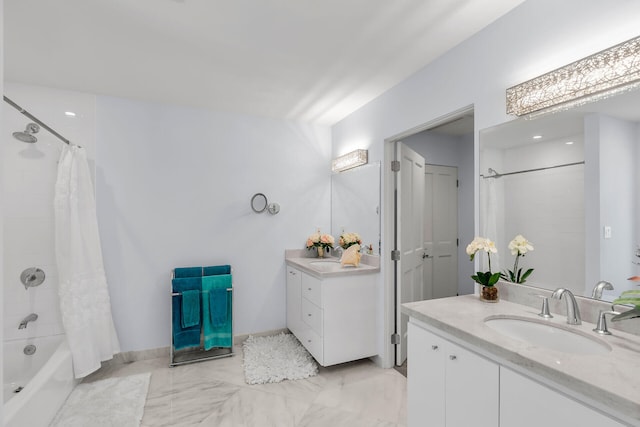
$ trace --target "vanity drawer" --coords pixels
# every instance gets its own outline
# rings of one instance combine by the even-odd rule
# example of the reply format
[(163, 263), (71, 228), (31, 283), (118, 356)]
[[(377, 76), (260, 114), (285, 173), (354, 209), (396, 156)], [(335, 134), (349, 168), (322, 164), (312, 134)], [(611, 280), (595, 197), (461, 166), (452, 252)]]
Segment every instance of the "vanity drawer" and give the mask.
[(302, 320), (315, 331), (318, 335), (323, 336), (322, 325), (322, 310), (317, 306), (311, 302), (306, 298), (302, 298)]
[(321, 281), (307, 274), (303, 274), (301, 283), (302, 291), (302, 297), (307, 299), (319, 307), (322, 307), (321, 300)]
[(324, 362), (323, 357), (323, 340), (316, 332), (311, 329), (307, 329), (302, 332), (298, 338), (299, 340), (319, 364), (323, 365)]

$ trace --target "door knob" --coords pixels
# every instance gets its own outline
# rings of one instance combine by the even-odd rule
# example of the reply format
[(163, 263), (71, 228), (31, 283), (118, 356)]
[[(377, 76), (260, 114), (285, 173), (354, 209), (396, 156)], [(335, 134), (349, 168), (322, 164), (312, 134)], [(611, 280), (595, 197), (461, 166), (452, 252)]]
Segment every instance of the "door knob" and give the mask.
[(428, 258), (430, 258), (433, 257), (425, 253), (423, 253), (422, 257), (423, 259)]

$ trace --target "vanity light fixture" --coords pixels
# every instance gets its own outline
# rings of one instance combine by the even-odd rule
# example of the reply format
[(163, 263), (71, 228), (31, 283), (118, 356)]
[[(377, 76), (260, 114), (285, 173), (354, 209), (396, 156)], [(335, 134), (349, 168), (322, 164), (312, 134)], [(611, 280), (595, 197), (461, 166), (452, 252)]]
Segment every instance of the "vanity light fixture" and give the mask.
[(340, 172), (360, 166), (364, 165), (368, 163), (368, 150), (364, 149), (358, 149), (344, 155), (338, 157), (332, 161), (332, 172)]
[(75, 117), (76, 115), (76, 113), (70, 111), (66, 111), (64, 114), (69, 117)]
[(534, 135), (532, 138), (532, 139), (537, 140), (542, 138), (542, 135)]
[(534, 116), (543, 113), (559, 111), (581, 105), (640, 87), (640, 36), (627, 41), (510, 88), (506, 90), (507, 106), (507, 113), (519, 116), (528, 115)]

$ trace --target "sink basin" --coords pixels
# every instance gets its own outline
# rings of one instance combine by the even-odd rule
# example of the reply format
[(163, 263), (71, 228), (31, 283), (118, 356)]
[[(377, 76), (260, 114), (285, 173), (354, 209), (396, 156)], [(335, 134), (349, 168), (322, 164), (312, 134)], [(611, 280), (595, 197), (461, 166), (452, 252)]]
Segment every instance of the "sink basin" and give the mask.
[(342, 268), (341, 264), (339, 260), (319, 260), (317, 261), (312, 261), (309, 263), (310, 267), (322, 272), (338, 271)]
[(606, 343), (581, 331), (551, 323), (547, 321), (517, 316), (489, 316), (484, 321), (487, 326), (506, 336), (532, 345), (566, 353), (583, 354), (605, 354), (611, 352), (611, 347)]

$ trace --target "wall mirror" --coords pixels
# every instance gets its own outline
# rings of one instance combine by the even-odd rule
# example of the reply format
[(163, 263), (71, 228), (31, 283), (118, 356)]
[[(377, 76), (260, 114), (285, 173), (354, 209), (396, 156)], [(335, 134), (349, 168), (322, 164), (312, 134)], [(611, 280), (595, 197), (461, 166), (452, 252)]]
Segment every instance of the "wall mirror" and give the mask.
[(579, 295), (591, 297), (593, 289), (599, 280), (611, 282), (616, 289), (609, 291), (605, 290), (602, 299), (613, 300), (624, 290), (638, 288), (627, 278), (640, 274), (639, 256), (640, 228), (640, 91), (636, 90), (577, 108), (528, 120), (521, 118), (480, 132), (480, 234), (495, 241), (499, 252), (497, 257), (492, 257), (492, 270), (513, 269), (514, 258), (506, 246), (519, 233), (532, 242), (535, 249), (520, 260), (520, 267), (535, 269), (525, 284), (550, 289), (564, 287)]
[(364, 246), (372, 245), (374, 255), (379, 255), (380, 245), (380, 186), (381, 179), (380, 162), (376, 162), (339, 173), (333, 173), (331, 180), (331, 233), (337, 240), (342, 232), (356, 232), (361, 236)]
[(250, 202), (252, 210), (257, 213), (261, 213), (264, 212), (268, 205), (268, 202), (266, 196), (262, 193), (257, 193), (252, 196), (252, 197)]

